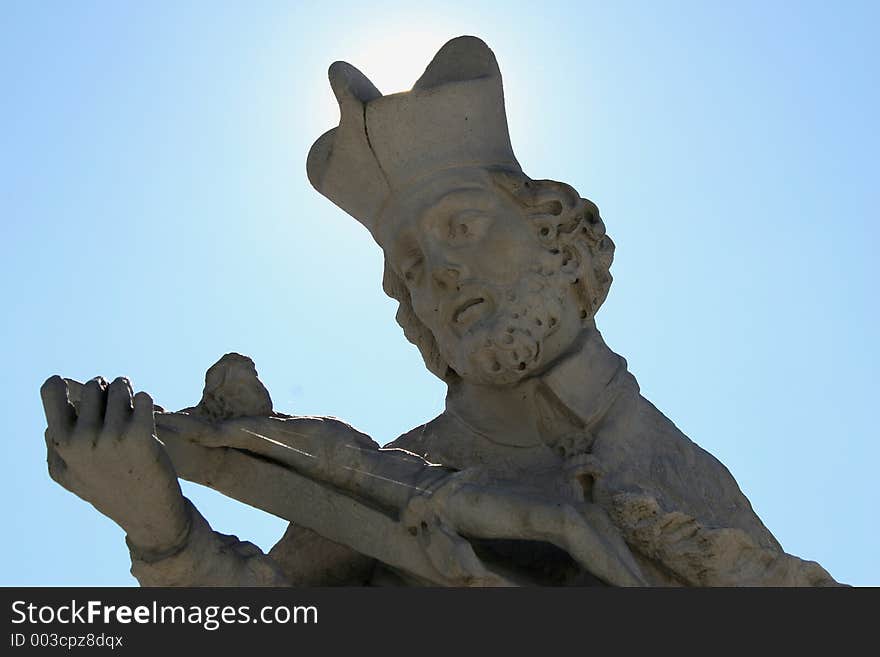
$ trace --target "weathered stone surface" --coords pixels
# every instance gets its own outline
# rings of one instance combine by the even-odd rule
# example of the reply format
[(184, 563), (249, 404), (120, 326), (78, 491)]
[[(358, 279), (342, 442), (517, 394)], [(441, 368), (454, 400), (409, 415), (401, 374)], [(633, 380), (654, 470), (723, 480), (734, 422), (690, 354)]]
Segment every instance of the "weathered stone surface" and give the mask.
[[(385, 254), (384, 290), (400, 303), (397, 320), (428, 366), (449, 387), (445, 412), (384, 448), (341, 420), (276, 413), (250, 359), (229, 353), (209, 370), (200, 404), (176, 413), (163, 412), (142, 392), (133, 399), (127, 381), (77, 383), (54, 376), (43, 387), (50, 472), (54, 479), (118, 522), (128, 533), (133, 572), (143, 585), (445, 585), (450, 586), (563, 585), (808, 586), (837, 584), (819, 565), (787, 554), (763, 524), (725, 467), (683, 434), (641, 394), (623, 359), (606, 347), (594, 319), (609, 290), (614, 247), (596, 206), (565, 183), (526, 177), (515, 157), (508, 136), (500, 71), (491, 50), (478, 38), (462, 37), (446, 43), (410, 91), (384, 97), (358, 69), (340, 61), (330, 67), (330, 82), (341, 109), (340, 124), (317, 140), (307, 158), (308, 176), (315, 188), (367, 227)], [(287, 532), (268, 555), (235, 537), (217, 534), (180, 492), (177, 476), (204, 484), (292, 522)]]
[(237, 417), (256, 416), (272, 416), (272, 402), (268, 392), (259, 380), (253, 361), (248, 357), (233, 353), (225, 355), (207, 371), (202, 399), (196, 407), (189, 412), (194, 415), (212, 421), (220, 421)]

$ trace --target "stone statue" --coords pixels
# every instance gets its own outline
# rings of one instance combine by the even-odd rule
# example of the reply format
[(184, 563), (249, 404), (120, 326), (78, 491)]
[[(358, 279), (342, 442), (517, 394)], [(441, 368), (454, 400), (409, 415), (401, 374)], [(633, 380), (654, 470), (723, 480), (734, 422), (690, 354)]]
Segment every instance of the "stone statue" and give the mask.
[[(608, 292), (614, 247), (595, 205), (565, 183), (531, 179), (523, 173), (510, 146), (499, 66), (485, 42), (462, 36), (444, 45), (410, 91), (383, 96), (360, 71), (341, 61), (330, 66), (330, 82), (341, 109), (340, 125), (316, 140), (306, 164), (312, 186), (368, 228), (385, 255), (384, 290), (399, 302), (398, 321), (429, 369), (449, 386), (445, 412), (385, 447), (335, 418), (290, 416), (275, 411), (250, 359), (229, 353), (209, 370), (200, 404), (171, 414), (156, 406), (145, 392), (134, 394), (127, 380), (76, 382), (52, 376), (43, 386), (49, 471), (53, 479), (117, 522), (127, 533), (133, 573), (142, 585), (620, 585), (624, 586), (835, 585), (833, 578), (819, 565), (787, 554), (759, 519), (726, 467), (687, 438), (642, 395), (624, 360), (606, 346), (593, 320)], [(177, 477), (196, 481), (291, 521), (286, 534), (267, 555), (253, 545), (215, 532), (181, 492)]]

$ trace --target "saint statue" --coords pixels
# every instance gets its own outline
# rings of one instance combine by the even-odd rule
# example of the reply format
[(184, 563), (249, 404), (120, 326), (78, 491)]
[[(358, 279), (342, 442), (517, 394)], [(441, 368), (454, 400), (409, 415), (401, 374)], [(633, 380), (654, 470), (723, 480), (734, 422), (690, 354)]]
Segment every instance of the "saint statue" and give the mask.
[[(84, 385), (55, 376), (43, 385), (49, 469), (53, 479), (117, 522), (127, 533), (133, 573), (142, 585), (434, 585), (809, 586), (837, 584), (820, 565), (787, 554), (755, 513), (726, 467), (687, 437), (643, 396), (624, 359), (606, 347), (594, 320), (609, 290), (614, 247), (596, 206), (565, 183), (532, 179), (522, 172), (509, 140), (500, 70), (491, 49), (476, 37), (459, 37), (444, 45), (410, 91), (383, 96), (357, 68), (339, 61), (329, 68), (330, 83), (342, 111), (339, 125), (317, 139), (308, 156), (307, 171), (313, 187), (367, 228), (385, 255), (384, 291), (399, 302), (397, 320), (429, 370), (448, 385), (445, 411), (384, 447), (336, 418), (290, 416), (276, 411), (249, 358), (229, 353), (208, 371), (202, 400), (192, 408), (169, 414), (122, 378), (109, 383), (97, 377)], [(288, 531), (267, 555), (250, 543), (217, 533), (181, 493), (177, 477), (196, 481), (291, 521)]]

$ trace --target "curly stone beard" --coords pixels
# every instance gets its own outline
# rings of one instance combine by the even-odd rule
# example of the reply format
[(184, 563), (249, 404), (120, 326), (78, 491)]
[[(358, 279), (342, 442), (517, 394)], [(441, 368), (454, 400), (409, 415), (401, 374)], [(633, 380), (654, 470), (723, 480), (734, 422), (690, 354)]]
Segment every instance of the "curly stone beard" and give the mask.
[(570, 280), (560, 272), (537, 267), (522, 276), (514, 286), (494, 290), (497, 307), (492, 316), (475, 324), (462, 338), (461, 348), (457, 353), (463, 356), (464, 362), (457, 358), (448, 359), (450, 366), (463, 377), (492, 385), (502, 385), (514, 383), (533, 373), (543, 365), (543, 342), (558, 329)]

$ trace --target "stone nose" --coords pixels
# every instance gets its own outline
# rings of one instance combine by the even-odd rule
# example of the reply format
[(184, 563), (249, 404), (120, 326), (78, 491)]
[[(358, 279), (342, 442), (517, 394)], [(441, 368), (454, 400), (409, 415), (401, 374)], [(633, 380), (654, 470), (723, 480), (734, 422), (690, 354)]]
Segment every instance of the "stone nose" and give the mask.
[(455, 290), (461, 280), (467, 278), (468, 274), (466, 266), (460, 260), (460, 255), (453, 252), (439, 244), (430, 243), (425, 245), (424, 250), (427, 262), (429, 275), (433, 286), (440, 291)]
[(435, 286), (441, 290), (453, 289), (457, 286), (462, 274), (460, 266), (454, 265), (444, 261), (432, 268), (431, 276)]

